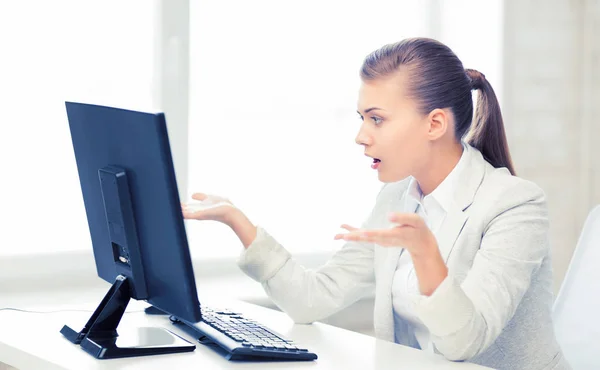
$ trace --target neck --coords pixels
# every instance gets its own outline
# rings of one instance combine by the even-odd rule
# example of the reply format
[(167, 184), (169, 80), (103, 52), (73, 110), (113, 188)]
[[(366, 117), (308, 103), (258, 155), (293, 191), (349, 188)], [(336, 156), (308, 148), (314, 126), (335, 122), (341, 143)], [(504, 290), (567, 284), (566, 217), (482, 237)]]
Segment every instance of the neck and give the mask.
[(457, 165), (462, 155), (464, 149), (460, 142), (453, 142), (452, 144), (448, 145), (433, 147), (431, 153), (430, 159), (424, 169), (424, 170), (414, 176), (418, 183), (420, 188), (424, 195), (428, 195), (438, 187)]

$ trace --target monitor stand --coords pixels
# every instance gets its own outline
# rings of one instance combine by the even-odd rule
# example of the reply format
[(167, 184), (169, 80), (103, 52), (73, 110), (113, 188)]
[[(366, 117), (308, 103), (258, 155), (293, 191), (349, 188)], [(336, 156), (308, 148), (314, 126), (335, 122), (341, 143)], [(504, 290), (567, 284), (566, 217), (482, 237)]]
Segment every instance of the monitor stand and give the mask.
[(131, 297), (129, 283), (126, 277), (119, 275), (114, 283), (83, 329), (79, 333), (66, 325), (61, 329), (61, 333), (72, 343), (78, 344), (91, 355), (99, 359), (130, 357), (185, 352), (189, 352), (195, 350), (195, 345), (164, 328), (149, 327), (133, 328), (128, 330), (120, 329), (121, 334), (117, 334), (117, 328)]

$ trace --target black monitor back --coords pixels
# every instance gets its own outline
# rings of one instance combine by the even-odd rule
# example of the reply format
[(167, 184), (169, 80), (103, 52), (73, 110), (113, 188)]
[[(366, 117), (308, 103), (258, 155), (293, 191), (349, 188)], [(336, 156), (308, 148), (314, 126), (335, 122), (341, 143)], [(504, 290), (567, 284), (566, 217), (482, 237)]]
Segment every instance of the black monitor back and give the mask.
[[(154, 114), (80, 103), (66, 102), (67, 113), (98, 275), (109, 283), (114, 283), (119, 274), (127, 277), (133, 298), (146, 300), (153, 305), (174, 315), (196, 322), (202, 320), (187, 239), (183, 220), (164, 114)], [(139, 245), (139, 256), (133, 247), (129, 250), (119, 241), (125, 236)], [(120, 216), (118, 210), (111, 215), (111, 207), (125, 209)], [(114, 196), (120, 188), (120, 199)], [(124, 204), (130, 198), (130, 207)]]

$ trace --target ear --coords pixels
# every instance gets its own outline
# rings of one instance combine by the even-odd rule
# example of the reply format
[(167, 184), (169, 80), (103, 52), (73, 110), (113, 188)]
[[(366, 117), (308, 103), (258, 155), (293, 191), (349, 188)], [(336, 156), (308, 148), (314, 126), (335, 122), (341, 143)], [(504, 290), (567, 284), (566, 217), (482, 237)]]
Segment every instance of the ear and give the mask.
[(445, 134), (449, 127), (449, 118), (448, 112), (442, 109), (433, 109), (429, 114), (427, 118), (429, 125), (428, 136), (430, 140), (437, 140)]

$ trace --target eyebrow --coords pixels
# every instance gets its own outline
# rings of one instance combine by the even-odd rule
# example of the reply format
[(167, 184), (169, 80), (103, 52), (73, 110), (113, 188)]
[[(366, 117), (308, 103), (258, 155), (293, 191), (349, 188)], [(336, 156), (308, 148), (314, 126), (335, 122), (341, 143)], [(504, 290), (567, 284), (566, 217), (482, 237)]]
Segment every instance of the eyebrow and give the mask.
[[(374, 110), (384, 110), (384, 109), (376, 107), (372, 107), (370, 108), (369, 108), (365, 110), (365, 114), (370, 112)], [(361, 114), (360, 111), (357, 110), (357, 113), (360, 115)]]

